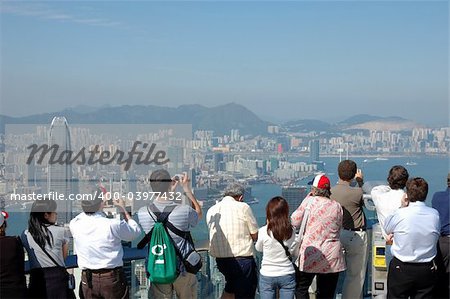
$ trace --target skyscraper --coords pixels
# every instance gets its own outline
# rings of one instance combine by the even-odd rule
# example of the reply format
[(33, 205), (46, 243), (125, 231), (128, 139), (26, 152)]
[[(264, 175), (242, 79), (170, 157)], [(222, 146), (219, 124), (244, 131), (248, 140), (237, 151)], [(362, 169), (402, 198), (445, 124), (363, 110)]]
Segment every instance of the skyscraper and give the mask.
[(289, 215), (291, 215), (299, 206), (303, 200), (306, 196), (307, 192), (306, 187), (302, 186), (293, 186), (291, 187), (283, 187), (282, 190), (282, 197), (285, 198), (288, 203), (289, 207)]
[(215, 152), (213, 158), (214, 156), (214, 171), (216, 172), (220, 171), (224, 171), (225, 170), (224, 159), (224, 154), (221, 152)]
[(170, 160), (168, 164), (168, 169), (170, 174), (174, 175), (183, 171), (184, 161), (184, 148), (179, 146), (169, 146), (167, 152), (167, 156)]
[(320, 159), (320, 144), (319, 140), (311, 140), (310, 143), (310, 156), (311, 162), (315, 161), (319, 161)]
[[(58, 224), (69, 223), (72, 217), (72, 201), (68, 200), (69, 194), (73, 192), (72, 183), (72, 168), (69, 162), (61, 164), (57, 163), (52, 164), (48, 163), (48, 173), (47, 182), (48, 188), (48, 192), (53, 192), (64, 195), (65, 200), (58, 200), (58, 206), (57, 210), (58, 214), (57, 220)], [(63, 154), (65, 157), (71, 150), (71, 141), (69, 129), (67, 121), (65, 117), (54, 117), (51, 123), (49, 134), (49, 141), (48, 143), (49, 147), (56, 145), (58, 146), (58, 150), (56, 154), (56, 158)]]

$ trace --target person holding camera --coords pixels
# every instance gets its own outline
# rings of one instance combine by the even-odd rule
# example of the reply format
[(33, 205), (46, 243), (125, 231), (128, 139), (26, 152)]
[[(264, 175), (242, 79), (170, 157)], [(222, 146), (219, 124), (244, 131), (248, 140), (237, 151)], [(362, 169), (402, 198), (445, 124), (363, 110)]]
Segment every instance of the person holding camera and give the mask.
[(386, 262), (386, 266), (389, 267), (389, 264), (392, 259), (391, 248), (392, 242), (392, 238), (386, 234), (383, 227), (387, 216), (394, 213), (401, 205), (401, 201), (405, 193), (404, 189), (409, 176), (407, 169), (400, 165), (395, 165), (390, 170), (387, 179), (389, 185), (383, 185), (375, 186), (371, 191), (371, 196), (375, 206), (383, 237), (386, 241), (385, 256)]
[(97, 188), (92, 200), (82, 200), (81, 205), (84, 212), (76, 216), (70, 223), (70, 230), (73, 236), (74, 244), (78, 259), (78, 267), (82, 269), (81, 282), (79, 292), (81, 298), (129, 298), (129, 289), (123, 269), (123, 254), (122, 241), (131, 241), (137, 238), (141, 234), (141, 230), (139, 226), (131, 217), (125, 208), (125, 204), (123, 199), (113, 200), (114, 205), (123, 213), (123, 220), (107, 218), (103, 211), (105, 201), (103, 200), (108, 194)]
[[(343, 212), (343, 228), (340, 235), (340, 240), (344, 248), (347, 269), (342, 291), (342, 299), (357, 299), (363, 297), (363, 288), (367, 266), (368, 254), (368, 238), (366, 230), (366, 218), (363, 209), (364, 204), (362, 187), (363, 183), (363, 175), (361, 170), (357, 168), (357, 164), (351, 160), (344, 160), (338, 164), (338, 172), (339, 180), (337, 184), (331, 188), (331, 199), (336, 201), (342, 206)], [(352, 186), (354, 180), (357, 182), (357, 186)]]
[[(147, 235), (155, 225), (156, 214), (166, 212), (170, 212), (167, 220), (175, 229), (167, 226), (169, 234), (178, 249), (186, 244), (186, 240), (181, 236), (175, 233), (173, 230), (185, 232), (189, 232), (191, 228), (197, 225), (202, 216), (202, 209), (194, 195), (189, 184), (190, 180), (186, 172), (181, 175), (177, 175), (171, 178), (167, 170), (161, 169), (154, 171), (150, 177), (150, 183), (152, 191), (159, 195), (149, 206), (142, 207), (138, 212), (139, 223)], [(178, 260), (178, 264), (180, 274), (172, 284), (162, 284), (152, 283), (149, 289), (149, 298), (173, 298), (174, 292), (178, 298), (197, 298), (197, 280), (195, 275), (188, 272), (182, 262)], [(184, 192), (191, 202), (191, 205), (185, 205), (180, 202), (181, 196), (174, 191), (179, 183), (182, 187)]]

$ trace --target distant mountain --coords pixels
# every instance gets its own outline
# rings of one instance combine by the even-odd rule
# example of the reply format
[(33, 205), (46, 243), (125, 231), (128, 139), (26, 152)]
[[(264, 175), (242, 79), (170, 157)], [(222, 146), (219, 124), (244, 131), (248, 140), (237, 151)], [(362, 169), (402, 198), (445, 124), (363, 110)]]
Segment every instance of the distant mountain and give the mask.
[(339, 130), (385, 130), (396, 131), (409, 130), (415, 127), (421, 126), (417, 123), (400, 117), (395, 116), (385, 117), (374, 116), (365, 114), (359, 114), (361, 115), (356, 115), (338, 123), (336, 128)]
[(290, 132), (299, 132), (320, 131), (329, 131), (333, 130), (332, 125), (326, 122), (318, 120), (310, 119), (302, 119), (304, 120), (290, 121), (284, 124), (284, 127)]
[(87, 113), (94, 112), (98, 110), (103, 108), (107, 108), (111, 107), (110, 105), (106, 105), (101, 107), (96, 107), (85, 105), (76, 105), (78, 106), (70, 107), (68, 108), (63, 110), (63, 112), (66, 111), (71, 111), (79, 113)]
[(85, 106), (66, 109), (62, 111), (42, 114), (38, 114), (24, 117), (16, 117), (0, 116), (0, 122), (19, 124), (50, 124), (53, 117), (58, 115), (65, 116), (70, 124), (192, 124), (194, 130), (202, 129), (205, 130), (213, 130), (217, 135), (229, 134), (232, 129), (239, 129), (241, 135), (248, 134), (253, 135), (264, 134), (267, 130), (268, 123), (260, 119), (252, 112), (243, 106), (235, 103), (231, 103), (223, 105), (209, 108), (201, 105), (183, 105), (175, 108), (171, 107), (128, 105), (116, 107), (106, 107), (96, 108)]
[(365, 114), (360, 114), (348, 118), (338, 123), (338, 125), (347, 126), (358, 124), (381, 119), (382, 117)]
[[(239, 129), (242, 135), (263, 135), (267, 133), (267, 127), (270, 123), (262, 120), (256, 115), (245, 107), (235, 103), (231, 103), (214, 107), (207, 107), (200, 105), (184, 105), (177, 107), (171, 107), (132, 105), (127, 105), (115, 107), (107, 106), (100, 107), (78, 106), (66, 109), (62, 111), (19, 117), (0, 116), (0, 131), (3, 127), (2, 124), (49, 124), (54, 116), (60, 115), (65, 116), (70, 124), (192, 124), (194, 130), (213, 130), (216, 135), (230, 134), (231, 129)], [(308, 132), (312, 131), (332, 133), (356, 130), (388, 130), (395, 131), (408, 130), (422, 125), (399, 117), (382, 117), (364, 114), (359, 114), (335, 124), (331, 124), (320, 120), (306, 119), (286, 122), (280, 126), (288, 132)]]
[(357, 124), (343, 128), (341, 130), (368, 130), (373, 131), (371, 130), (384, 131), (396, 131), (411, 130), (415, 128), (423, 126), (413, 121), (408, 120), (404, 119), (398, 120), (400, 119), (391, 119), (387, 118), (387, 119), (383, 118), (383, 119)]
[(306, 119), (294, 121), (289, 121), (282, 126), (289, 132), (308, 132), (312, 131), (321, 132), (333, 133), (352, 130), (386, 130), (395, 131), (410, 130), (421, 125), (417, 123), (400, 117), (393, 116), (391, 117), (383, 117), (364, 114), (356, 115), (335, 124), (330, 124), (323, 121), (311, 119)]

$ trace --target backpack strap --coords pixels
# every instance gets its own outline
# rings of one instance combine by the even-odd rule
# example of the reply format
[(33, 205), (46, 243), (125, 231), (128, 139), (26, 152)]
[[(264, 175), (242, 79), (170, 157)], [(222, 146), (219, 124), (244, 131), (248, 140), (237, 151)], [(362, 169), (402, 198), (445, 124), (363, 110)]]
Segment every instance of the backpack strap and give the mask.
[(147, 208), (151, 217), (155, 220), (155, 219), (151, 214), (152, 211), (157, 218), (156, 221), (163, 223), (164, 227), (166, 230), (170, 239), (171, 239), (173, 246), (174, 244), (175, 252), (182, 262), (183, 261), (183, 257), (181, 252), (178, 246), (175, 241), (172, 237), (168, 230), (169, 230), (178, 236), (188, 241), (194, 248), (194, 243), (190, 231), (183, 231), (179, 229), (172, 223), (168, 219), (170, 214), (177, 206), (166, 206), (162, 212), (158, 211), (157, 207), (152, 203)]
[(183, 231), (174, 226), (170, 221), (167, 221), (165, 224), (169, 230), (173, 232), (175, 234), (184, 239), (188, 240), (191, 238), (192, 238), (189, 231)]
[[(168, 218), (171, 212), (173, 211), (174, 207), (172, 206), (165, 207), (163, 211), (159, 211), (157, 207), (152, 202), (147, 208), (148, 213), (155, 223), (160, 222), (164, 224), (165, 227), (167, 222), (168, 224)], [(137, 245), (137, 248), (140, 249), (144, 248), (150, 241), (153, 230), (153, 227), (141, 240)], [(155, 217), (152, 215), (153, 213)]]
[[(168, 222), (168, 218), (172, 211), (174, 210), (175, 206), (168, 206), (164, 207), (163, 211), (159, 211), (155, 204), (153, 203), (151, 203), (148, 207), (147, 205), (147, 210), (149, 214), (154, 221), (155, 222), (160, 222), (164, 224), (164, 225)], [(153, 217), (152, 212), (156, 217), (156, 219)]]
[[(179, 229), (168, 220), (168, 218), (171, 213), (175, 208), (177, 206), (169, 206), (165, 207), (163, 211), (161, 212), (158, 210), (156, 206), (152, 203), (147, 208), (148, 211), (150, 215), (155, 222), (160, 222), (164, 224), (167, 228), (175, 234), (182, 238), (187, 240), (191, 239), (190, 232), (188, 231), (183, 231)], [(152, 216), (152, 212), (157, 217), (156, 219)]]

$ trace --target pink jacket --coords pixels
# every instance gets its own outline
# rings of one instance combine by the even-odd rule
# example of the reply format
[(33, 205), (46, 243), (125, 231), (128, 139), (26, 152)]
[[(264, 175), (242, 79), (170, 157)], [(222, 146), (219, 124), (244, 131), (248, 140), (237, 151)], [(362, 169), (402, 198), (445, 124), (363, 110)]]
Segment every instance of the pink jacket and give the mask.
[[(300, 271), (311, 273), (334, 273), (346, 270), (345, 260), (342, 247), (340, 241), (340, 231), (342, 227), (343, 212), (340, 204), (333, 200), (323, 197), (316, 196), (312, 200), (310, 208), (310, 212), (300, 250), (299, 267)], [(292, 215), (291, 220), (293, 226), (300, 227), (308, 200), (304, 199), (302, 203)]]

